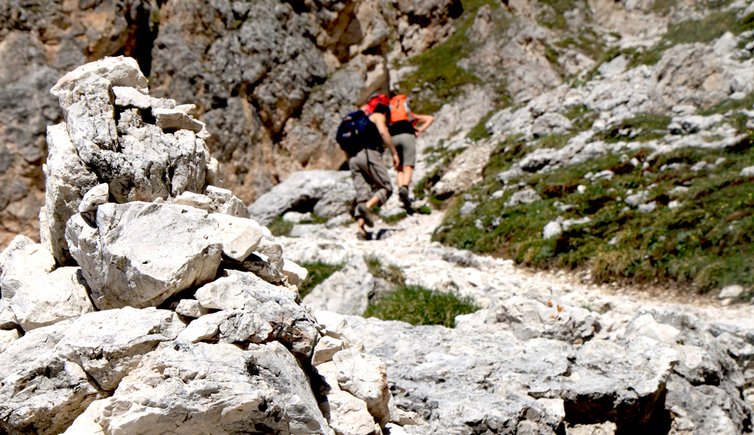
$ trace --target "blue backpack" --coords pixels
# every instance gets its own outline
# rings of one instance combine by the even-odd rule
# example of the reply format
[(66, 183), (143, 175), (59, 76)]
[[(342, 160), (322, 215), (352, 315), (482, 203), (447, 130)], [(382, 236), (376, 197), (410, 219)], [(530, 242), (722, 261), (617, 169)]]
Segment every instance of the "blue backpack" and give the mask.
[(367, 128), (370, 122), (368, 115), (363, 110), (357, 110), (345, 116), (338, 127), (336, 135), (336, 140), (344, 152), (349, 156), (354, 156), (367, 145), (367, 140), (366, 136)]

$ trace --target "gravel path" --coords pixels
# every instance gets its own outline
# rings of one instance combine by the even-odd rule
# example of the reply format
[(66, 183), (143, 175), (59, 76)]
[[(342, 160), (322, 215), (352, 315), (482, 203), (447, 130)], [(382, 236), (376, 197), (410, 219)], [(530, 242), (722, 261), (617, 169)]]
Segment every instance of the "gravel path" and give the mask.
[[(298, 250), (297, 261), (318, 261), (345, 262), (356, 256), (376, 256), (385, 264), (393, 264), (403, 271), (409, 283), (440, 291), (454, 291), (461, 295), (473, 297), (483, 308), (495, 299), (516, 296), (523, 296), (541, 301), (552, 300), (564, 306), (576, 306), (590, 309), (621, 323), (641, 309), (668, 308), (694, 315), (711, 322), (754, 332), (754, 305), (720, 301), (713, 295), (697, 295), (682, 289), (638, 288), (613, 285), (596, 285), (585, 281), (578, 273), (563, 271), (554, 272), (533, 270), (516, 265), (512, 261), (481, 255), (444, 246), (431, 240), (432, 232), (442, 222), (443, 212), (434, 210), (430, 215), (415, 214), (393, 224), (378, 221), (372, 232), (380, 235), (378, 239), (367, 241), (357, 239), (356, 224), (328, 228), (323, 225), (300, 225), (295, 228), (291, 237), (282, 239), (286, 249)], [(301, 252), (306, 252), (303, 259)]]

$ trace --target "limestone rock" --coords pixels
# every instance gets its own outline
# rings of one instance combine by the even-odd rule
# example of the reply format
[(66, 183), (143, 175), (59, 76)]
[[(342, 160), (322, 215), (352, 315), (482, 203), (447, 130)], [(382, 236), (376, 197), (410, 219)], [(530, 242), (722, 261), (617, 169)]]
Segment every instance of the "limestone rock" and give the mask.
[(362, 315), (368, 306), (369, 295), (375, 287), (377, 281), (367, 270), (366, 265), (363, 260), (350, 263), (341, 270), (337, 271), (321, 283), (303, 298), (304, 303), (316, 310), (332, 311), (343, 314)]
[(332, 360), (332, 357), (339, 351), (343, 349), (344, 345), (343, 340), (328, 336), (323, 336), (318, 342), (314, 350), (312, 357), (312, 364), (316, 366)]
[(196, 297), (202, 307), (209, 309), (232, 310), (240, 310), (254, 314), (269, 325), (269, 334), (261, 336), (271, 340), (277, 340), (288, 346), (295, 355), (307, 358), (311, 355), (319, 337), (315, 321), (302, 306), (296, 303), (297, 294), (290, 290), (270, 284), (250, 272), (227, 271), (226, 275), (199, 288), (196, 292)]
[(356, 397), (365, 401), (370, 413), (384, 425), (389, 421), (389, 401), (390, 395), (387, 380), (387, 368), (384, 362), (378, 358), (350, 348), (339, 351), (332, 357), (337, 370), (337, 378), (340, 388), (351, 393)]
[(254, 250), (258, 248), (264, 235), (262, 227), (255, 220), (242, 218), (220, 213), (211, 213), (208, 217), (215, 225), (217, 229), (216, 235), (222, 247), (222, 253), (226, 256), (233, 260), (241, 261), (248, 257)]
[(378, 434), (382, 432), (369, 411), (366, 402), (350, 393), (341, 389), (338, 383), (337, 376), (338, 371), (334, 362), (327, 362), (317, 366), (317, 373), (323, 380), (327, 400), (321, 405), (330, 425), (337, 434)]
[(4, 352), (9, 346), (9, 345), (20, 337), (18, 330), (14, 329), (0, 329), (0, 353)]
[(66, 320), (51, 326), (35, 329), (12, 343), (0, 356), (0, 413), (5, 416), (0, 422), (0, 427), (9, 434), (32, 430), (38, 433), (61, 433), (94, 400), (102, 397), (117, 387), (123, 377), (136, 367), (143, 355), (154, 349), (159, 342), (173, 340), (183, 325), (171, 311), (150, 309), (140, 310), (126, 308), (119, 310), (88, 313), (75, 320)]
[(181, 299), (178, 303), (175, 308), (175, 312), (180, 315), (192, 318), (196, 318), (200, 317), (205, 314), (208, 314), (208, 311), (202, 307), (200, 305), (198, 301), (194, 299)]
[(5, 303), (22, 329), (26, 331), (58, 322), (65, 319), (74, 318), (93, 310), (86, 287), (80, 275), (80, 269), (76, 267), (65, 267), (52, 270), (55, 262), (48, 250), (24, 236), (18, 235), (0, 257), (0, 285)]
[(210, 198), (214, 212), (228, 214), (232, 216), (242, 217), (246, 218), (250, 217), (248, 210), (244, 203), (229, 190), (210, 185), (206, 187), (206, 195)]
[(286, 277), (289, 284), (298, 286), (307, 278), (308, 271), (291, 260), (283, 258), (283, 268), (282, 272)]
[(190, 287), (211, 281), (220, 263), (222, 241), (217, 233), (217, 228), (206, 212), (186, 207), (134, 202), (125, 204), (106, 204), (98, 207), (96, 227), (92, 227), (77, 215), (72, 218), (67, 227), (66, 236), (72, 255), (81, 267), (83, 275), (91, 289), (93, 302), (100, 310), (130, 305), (136, 307), (156, 306), (173, 294)]
[(4, 298), (0, 300), (0, 330), (8, 330), (16, 328), (18, 324), (17, 320), (13, 312), (8, 305), (8, 298)]
[(98, 184), (96, 175), (89, 172), (80, 158), (64, 124), (48, 126), (47, 135), (48, 156), (44, 169), (45, 173), (46, 219), (46, 225), (43, 229), (42, 243), (47, 246), (59, 263), (63, 263), (70, 258), (68, 247), (64, 237), (66, 224), (69, 218), (77, 212), (81, 200), (87, 192)]
[(105, 204), (108, 200), (109, 190), (107, 183), (103, 183), (94, 187), (85, 193), (78, 208), (78, 213), (85, 213), (95, 211), (99, 205)]
[(350, 210), (355, 196), (355, 191), (351, 180), (350, 173), (343, 171), (330, 171), (316, 170), (297, 172), (292, 174), (284, 181), (257, 199), (249, 208), (250, 214), (262, 224), (269, 224), (276, 216), (281, 216), (287, 211), (293, 210), (302, 212), (311, 211), (322, 217), (332, 217)]
[(200, 132), (204, 129), (205, 125), (201, 122), (194, 119), (185, 112), (181, 110), (161, 108), (153, 108), (152, 112), (156, 119), (156, 125), (164, 130), (183, 129), (190, 130), (196, 133)]
[(318, 407), (305, 375), (289, 352), (281, 344), (251, 345), (247, 351), (226, 343), (211, 344), (200, 343), (163, 346), (144, 357), (138, 367), (125, 378), (111, 397), (94, 402), (78, 420), (73, 427), (101, 427), (105, 433), (123, 432), (128, 433), (159, 434), (167, 432), (213, 432), (231, 433), (247, 431), (251, 428), (266, 432), (301, 434), (329, 434), (329, 428)]
[(491, 304), (486, 322), (491, 323), (502, 323), (518, 338), (524, 340), (539, 337), (545, 337), (572, 342), (576, 340), (583, 341), (589, 340), (600, 330), (600, 326), (597, 315), (579, 307), (565, 306), (553, 300), (549, 300), (544, 303), (521, 297), (515, 296), (503, 301), (495, 301)]

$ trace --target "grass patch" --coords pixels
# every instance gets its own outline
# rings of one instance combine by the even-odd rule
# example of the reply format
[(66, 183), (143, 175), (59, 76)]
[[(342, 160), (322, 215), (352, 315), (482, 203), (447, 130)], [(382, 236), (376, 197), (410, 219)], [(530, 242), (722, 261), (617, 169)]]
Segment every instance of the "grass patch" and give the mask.
[(369, 273), (376, 278), (382, 279), (396, 286), (400, 286), (405, 285), (405, 277), (402, 271), (396, 266), (391, 264), (386, 266), (382, 264), (381, 260), (377, 257), (372, 255), (368, 255), (364, 257), (367, 267)]
[(539, 148), (545, 148), (558, 149), (562, 148), (566, 146), (568, 142), (574, 135), (573, 133), (552, 133), (554, 134), (549, 134), (538, 139), (534, 146), (534, 147)]
[(417, 213), (425, 215), (431, 214), (431, 212), (432, 212), (430, 207), (426, 205), (423, 205), (414, 211), (418, 212)]
[[(627, 69), (631, 69), (641, 65), (655, 65), (662, 57), (665, 51), (678, 44), (702, 43), (708, 43), (717, 39), (728, 31), (736, 35), (754, 29), (754, 13), (739, 19), (737, 18), (738, 10), (713, 11), (722, 8), (731, 2), (725, 1), (711, 2), (707, 3), (707, 8), (713, 12), (699, 19), (670, 24), (666, 32), (658, 43), (651, 47), (642, 48), (634, 47), (621, 49), (614, 47), (603, 51), (600, 56), (592, 57), (598, 60), (595, 67), (583, 78), (574, 82), (574, 86), (587, 82), (595, 77), (601, 64), (608, 62), (621, 55), (628, 59)], [(676, 2), (668, 0), (657, 0), (653, 7), (653, 12), (662, 15), (668, 13)], [(573, 39), (567, 39), (559, 42), (559, 45), (575, 45)]]
[(418, 199), (429, 197), (431, 202), (436, 203), (437, 201), (442, 202), (443, 198), (432, 198), (430, 193), (432, 188), (443, 176), (454, 159), (466, 149), (462, 147), (450, 150), (445, 148), (439, 148), (429, 149), (426, 151), (432, 154), (428, 160), (432, 162), (440, 162), (434, 165), (433, 169), (428, 172), (414, 184), (413, 192), (415, 197)]
[[(739, 176), (742, 168), (754, 165), (754, 139), (747, 138), (736, 146), (723, 150), (687, 148), (649, 158), (651, 151), (641, 149), (625, 155), (609, 155), (546, 173), (526, 174), (521, 180), (536, 190), (543, 199), (537, 202), (509, 207), (503, 206), (515, 189), (493, 200), (489, 195), (502, 187), (495, 177), (515, 153), (512, 144), (502, 147), (485, 171), (485, 180), (467, 194), (480, 204), (474, 211), (464, 216), (459, 215), (463, 200), (455, 200), (433, 239), (452, 246), (513, 259), (520, 264), (540, 268), (590, 269), (595, 280), (642, 284), (656, 283), (685, 285), (701, 293), (731, 284), (754, 285), (754, 179)], [(546, 240), (542, 237), (543, 227), (558, 218), (575, 223), (564, 229), (559, 236)], [(656, 210), (643, 212), (625, 202), (625, 198), (641, 192), (646, 195), (645, 203), (654, 203)], [(590, 176), (606, 169), (613, 171), (613, 179), (594, 179)], [(701, 160), (709, 163), (708, 169), (692, 171), (690, 167)], [(721, 158), (722, 164), (712, 167)], [(638, 166), (629, 162), (638, 159)]]
[(474, 141), (482, 140), (491, 137), (491, 133), (487, 130), (485, 126), (487, 122), (498, 110), (492, 110), (482, 117), (476, 125), (471, 129), (467, 135), (468, 138)]
[(599, 115), (597, 112), (591, 110), (584, 104), (574, 106), (570, 107), (564, 112), (564, 116), (571, 120), (573, 127), (576, 132), (582, 132), (591, 129), (594, 122), (598, 119)]
[(455, 317), (458, 315), (471, 313), (480, 309), (470, 298), (460, 297), (454, 294), (437, 292), (418, 286), (402, 286), (390, 294), (370, 303), (364, 314), (365, 317), (375, 317), (385, 320), (397, 320), (407, 322), (414, 325), (442, 325), (449, 327), (455, 327)]
[(568, 36), (555, 42), (554, 47), (561, 49), (570, 49), (578, 51), (591, 58), (597, 60), (602, 58), (607, 49), (603, 41), (602, 37), (597, 34), (593, 29), (587, 27), (579, 29), (576, 34)]
[(498, 144), (495, 150), (491, 155), (483, 170), (483, 174), (485, 178), (489, 179), (509, 168), (513, 162), (525, 155), (527, 151), (526, 141), (520, 133), (515, 135), (507, 136), (503, 141)]
[(669, 25), (667, 32), (663, 37), (662, 45), (671, 46), (679, 44), (702, 43), (708, 43), (717, 39), (725, 33), (729, 31), (735, 34), (751, 29), (752, 24), (746, 17), (742, 20), (737, 20), (737, 10), (729, 10), (725, 11), (713, 12), (702, 18), (697, 20), (690, 20)]
[(293, 228), (295, 224), (291, 222), (285, 221), (282, 216), (278, 216), (267, 227), (274, 236), (288, 236)]
[(307, 269), (308, 273), (306, 278), (299, 287), (299, 292), (301, 299), (309, 293), (317, 286), (328, 278), (334, 273), (342, 269), (344, 265), (338, 264), (333, 265), (321, 262), (315, 262), (313, 263), (305, 263), (300, 265)]
[(668, 132), (667, 128), (671, 120), (669, 116), (665, 115), (649, 114), (640, 114), (632, 118), (626, 119), (614, 125), (610, 126), (605, 130), (597, 134), (595, 137), (609, 143), (613, 143), (621, 141), (644, 142), (664, 137)]
[(754, 92), (751, 92), (743, 98), (739, 100), (731, 99), (727, 99), (715, 105), (703, 109), (699, 111), (699, 114), (706, 116), (717, 114), (723, 114), (735, 111), (746, 110), (754, 106)]
[(546, 6), (541, 10), (537, 16), (537, 20), (539, 24), (550, 29), (563, 30), (568, 30), (568, 23), (565, 17), (566, 13), (575, 9), (580, 9), (584, 11), (589, 11), (588, 7), (583, 0), (540, 0), (539, 4)]
[[(418, 113), (435, 113), (446, 103), (455, 99), (461, 95), (466, 85), (479, 83), (479, 77), (459, 64), (461, 60), (468, 58), (473, 51), (478, 42), (469, 40), (468, 33), (475, 20), (477, 13), (482, 6), (489, 5), (495, 12), (500, 10), (499, 2), (488, 0), (461, 0), (463, 13), (456, 19), (454, 33), (445, 41), (412, 58), (410, 62), (416, 67), (415, 71), (407, 75), (397, 86), (398, 91), (411, 97), (413, 110)], [(502, 29), (506, 27), (507, 23), (500, 14), (496, 14), (497, 20), (496, 25)]]
[(380, 215), (381, 219), (386, 223), (388, 224), (392, 224), (400, 221), (404, 219), (409, 215), (406, 211), (401, 211), (401, 212), (393, 214), (388, 216), (384, 215)]

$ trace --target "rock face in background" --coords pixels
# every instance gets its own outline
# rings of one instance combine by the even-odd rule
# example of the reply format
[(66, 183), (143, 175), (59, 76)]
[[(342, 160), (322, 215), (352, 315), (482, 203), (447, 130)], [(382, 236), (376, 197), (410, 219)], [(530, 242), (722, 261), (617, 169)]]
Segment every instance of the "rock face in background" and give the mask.
[[(170, 97), (196, 103), (194, 115), (207, 124), (209, 148), (220, 163), (217, 183), (230, 187), (246, 203), (266, 191), (293, 171), (303, 168), (337, 168), (344, 158), (331, 137), (339, 118), (377, 89), (387, 89), (389, 79), (387, 56), (400, 57), (420, 52), (450, 34), (452, 18), (460, 13), (460, 0), (435, 0), (431, 2), (399, 2), (395, 8), (386, 0), (288, 2), (281, 0), (233, 2), (122, 0), (103, 2), (58, 2), (9, 0), (0, 11), (0, 246), (6, 246), (15, 233), (37, 238), (37, 212), (45, 201), (42, 164), (47, 153), (46, 127), (67, 117), (48, 91), (62, 74), (87, 62), (114, 55), (127, 55), (137, 60), (155, 97)], [(176, 122), (177, 113), (160, 113), (160, 127)], [(125, 106), (143, 109), (126, 95), (117, 95)], [(72, 182), (85, 191), (95, 181), (79, 179)], [(153, 105), (154, 117), (164, 109)], [(68, 255), (62, 250), (55, 258)]]
[[(512, 262), (430, 243), (432, 232), (440, 219), (433, 215), (413, 215), (392, 228), (396, 232), (383, 240), (358, 241), (340, 229), (316, 225), (297, 225), (299, 237), (280, 238), (289, 256), (297, 262), (343, 265), (303, 298), (329, 334), (316, 345), (323, 355), (339, 346), (335, 339), (347, 337), (354, 347), (361, 347), (384, 360), (392, 397), (390, 407), (406, 411), (425, 424), (402, 427), (410, 434), (486, 433), (591, 434), (642, 433), (750, 433), (752, 423), (751, 394), (752, 307), (748, 304), (728, 308), (648, 299), (639, 294), (607, 291), (543, 273), (532, 274), (517, 267)], [(456, 318), (454, 329), (438, 325), (419, 325), (361, 317), (365, 306), (376, 298), (376, 277), (364, 266), (365, 259), (402, 271), (406, 284), (471, 297), (482, 309)], [(333, 359), (336, 364), (350, 355), (340, 351)], [(331, 371), (331, 365), (323, 364), (317, 369)]]
[[(60, 75), (86, 62), (117, 54), (133, 57), (149, 80), (152, 95), (193, 101), (195, 108), (184, 108), (207, 125), (207, 146), (219, 163), (216, 184), (230, 188), (243, 200), (249, 203), (299, 169), (336, 169), (344, 160), (332, 137), (340, 117), (377, 90), (386, 90), (412, 68), (394, 68), (452, 35), (455, 20), (466, 13), (460, 0), (351, 0), (343, 2), (266, 0), (251, 2), (230, 2), (133, 0), (58, 2), (8, 0), (0, 14), (0, 246), (6, 246), (15, 233), (37, 239), (37, 211), (45, 201), (42, 163), (47, 152), (46, 127), (66, 117), (48, 91)], [(561, 13), (544, 4), (513, 0), (498, 9), (486, 4), (478, 10), (466, 32), (468, 54), (461, 64), (482, 79), (468, 94), (483, 95), (483, 100), (472, 109), (474, 125), (503, 98), (524, 103), (591, 69), (599, 61), (571, 48), (562, 48), (554, 60), (552, 43), (567, 39), (556, 29), (539, 23), (560, 15), (574, 28), (588, 28), (587, 39), (622, 37), (614, 46), (633, 48), (656, 41), (670, 22), (696, 16), (693, 1), (675, 5), (669, 14), (655, 14), (654, 2), (589, 2), (591, 14), (575, 11)], [(659, 84), (672, 91), (652, 98), (673, 99), (673, 86), (704, 86), (711, 96), (724, 94), (730, 71), (700, 69), (682, 80), (672, 76), (677, 62), (667, 65)], [(159, 126), (179, 126), (187, 120), (170, 107), (153, 106), (153, 116), (160, 116)], [(687, 66), (704, 64), (708, 54), (699, 47), (681, 54)], [(151, 103), (120, 93), (121, 104), (133, 107)], [(86, 190), (93, 181), (78, 179), (73, 183)], [(498, 27), (500, 13), (508, 24), (502, 32)], [(441, 186), (440, 196), (453, 191), (455, 186)], [(453, 120), (439, 118), (434, 129)], [(411, 90), (421, 100), (426, 89)], [(55, 258), (67, 256), (63, 249)], [(202, 127), (194, 123), (195, 134)]]
[[(399, 422), (403, 414), (389, 410), (390, 395), (383, 361), (343, 343), (318, 350), (318, 342), (327, 333), (301, 302), (296, 285), (306, 277), (306, 271), (284, 256), (283, 249), (267, 229), (248, 217), (246, 205), (229, 191), (211, 185), (215, 167), (204, 142), (205, 126), (190, 115), (191, 105), (176, 105), (174, 100), (151, 98), (145, 77), (134, 59), (120, 56), (85, 64), (62, 77), (54, 86), (66, 119), (48, 129), (50, 156), (45, 169), (49, 193), (40, 217), (44, 244), (18, 234), (0, 256), (0, 433), (186, 433), (199, 431), (225, 433), (372, 434)], [(316, 367), (335, 364), (337, 375), (324, 382)]]

